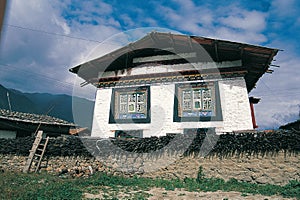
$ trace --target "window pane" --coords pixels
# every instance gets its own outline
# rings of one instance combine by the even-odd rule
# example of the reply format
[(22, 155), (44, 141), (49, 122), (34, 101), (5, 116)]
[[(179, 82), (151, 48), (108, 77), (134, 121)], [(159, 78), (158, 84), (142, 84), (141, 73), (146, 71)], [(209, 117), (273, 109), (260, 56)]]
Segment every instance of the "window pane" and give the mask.
[(143, 102), (144, 104), (145, 100), (145, 94), (144, 93), (141, 93), (137, 94), (137, 99), (138, 103), (139, 103)]
[(128, 95), (129, 99), (128, 100), (129, 104), (131, 102), (136, 102), (136, 94), (135, 93), (131, 94), (133, 93), (129, 94)]
[(191, 110), (191, 101), (183, 101), (183, 110)]
[(211, 89), (206, 89), (202, 90), (203, 99), (207, 98), (211, 98)]
[(190, 90), (184, 90), (182, 94), (182, 97), (183, 101), (182, 106), (183, 110), (190, 110), (192, 109), (192, 105), (191, 92)]
[(201, 102), (199, 101), (194, 101), (194, 109), (201, 109)]
[(128, 112), (130, 113), (135, 112), (135, 106), (136, 108), (135, 103), (129, 103), (128, 106)]
[(201, 89), (194, 89), (193, 92), (193, 103), (194, 101), (193, 105), (193, 109), (196, 110), (200, 110), (201, 108)]
[(127, 94), (120, 94), (119, 110), (119, 114), (120, 113), (122, 114), (127, 113)]
[(186, 100), (191, 100), (191, 91), (189, 90), (184, 90), (183, 93), (183, 99)]
[(127, 104), (127, 94), (121, 94), (120, 97), (120, 103), (122, 104), (126, 103), (124, 104)]
[(145, 111), (145, 104), (138, 104), (137, 107), (137, 112), (140, 113), (144, 113)]
[(120, 107), (120, 113), (127, 113), (127, 104), (121, 104)]
[(212, 108), (212, 100), (211, 89), (206, 89), (202, 91), (203, 99), (203, 109), (206, 110), (211, 110)]
[(136, 94), (134, 93), (129, 93), (128, 96), (128, 112), (131, 113), (132, 113), (136, 112)]

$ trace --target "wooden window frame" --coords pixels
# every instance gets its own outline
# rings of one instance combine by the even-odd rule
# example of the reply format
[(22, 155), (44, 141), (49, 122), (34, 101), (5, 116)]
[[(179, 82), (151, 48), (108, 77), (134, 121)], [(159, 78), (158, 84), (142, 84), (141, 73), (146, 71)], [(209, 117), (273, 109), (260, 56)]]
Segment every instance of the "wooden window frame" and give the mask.
[[(143, 86), (141, 87), (120, 88), (113, 88), (112, 91), (111, 101), (110, 108), (109, 123), (149, 123), (151, 122), (150, 111), (150, 86)], [(144, 96), (146, 105), (144, 109), (145, 109), (145, 113), (137, 113), (135, 112), (130, 113), (128, 110), (124, 113), (125, 118), (121, 118), (117, 116), (119, 115), (120, 117), (120, 104), (121, 106), (120, 100), (120, 96), (123, 94), (127, 94), (133, 93), (132, 94), (142, 93), (146, 95)], [(127, 115), (131, 115), (130, 114), (138, 116), (141, 115), (142, 117), (138, 118), (128, 118), (127, 119)], [(133, 104), (137, 105), (140, 103), (136, 102)], [(129, 102), (126, 106), (128, 107)], [(143, 118), (143, 114), (146, 116), (144, 117)]]
[[(175, 87), (174, 106), (174, 110), (173, 121), (176, 122), (184, 122), (217, 121), (223, 121), (222, 114), (220, 96), (218, 84), (218, 82), (209, 82), (207, 83), (184, 83), (176, 84)], [(201, 110), (203, 102), (202, 96), (201, 99), (201, 103), (199, 109), (194, 108), (193, 101), (194, 103), (194, 96), (192, 94), (191, 107), (190, 111), (185, 112), (191, 115), (189, 116), (183, 116), (183, 107), (182, 109), (183, 101), (183, 91), (188, 91), (190, 90), (193, 94), (194, 89), (198, 89), (203, 90), (210, 89), (212, 98), (213, 100), (214, 108), (211, 115), (205, 117), (205, 113), (209, 113), (209, 111), (203, 111)]]

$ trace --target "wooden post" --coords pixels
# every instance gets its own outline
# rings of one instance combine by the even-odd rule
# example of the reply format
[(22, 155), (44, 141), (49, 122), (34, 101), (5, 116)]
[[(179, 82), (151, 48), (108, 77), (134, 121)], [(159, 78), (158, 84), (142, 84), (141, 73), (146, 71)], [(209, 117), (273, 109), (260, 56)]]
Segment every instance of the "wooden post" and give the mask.
[(257, 104), (260, 100), (260, 99), (252, 97), (249, 98), (251, 112), (252, 122), (254, 130), (256, 128), (258, 128), (258, 125), (257, 127), (254, 111), (254, 104)]

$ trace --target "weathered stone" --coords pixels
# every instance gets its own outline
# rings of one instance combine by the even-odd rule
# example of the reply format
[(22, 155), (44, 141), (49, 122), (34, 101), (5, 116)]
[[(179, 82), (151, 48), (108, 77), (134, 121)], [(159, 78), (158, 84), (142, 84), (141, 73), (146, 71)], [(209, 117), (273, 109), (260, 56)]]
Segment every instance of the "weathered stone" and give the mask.
[(265, 184), (270, 182), (270, 179), (269, 178), (265, 176), (262, 176), (260, 177), (255, 180), (257, 182), (255, 183), (261, 184)]

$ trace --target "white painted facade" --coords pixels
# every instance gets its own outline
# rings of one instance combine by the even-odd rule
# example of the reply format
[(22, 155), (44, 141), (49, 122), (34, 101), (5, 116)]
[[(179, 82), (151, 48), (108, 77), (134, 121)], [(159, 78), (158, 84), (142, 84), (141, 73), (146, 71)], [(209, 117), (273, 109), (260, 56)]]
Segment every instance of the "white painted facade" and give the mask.
[(238, 77), (239, 78), (223, 79), (217, 80), (219, 89), (222, 117), (222, 121), (184, 122), (174, 122), (173, 120), (175, 87), (175, 83), (155, 84), (150, 85), (151, 123), (142, 123), (110, 124), (109, 121), (110, 106), (112, 94), (112, 88), (99, 88), (97, 91), (94, 112), (92, 131), (91, 137), (99, 137), (103, 138), (114, 137), (116, 130), (143, 130), (143, 137), (158, 136), (162, 136), (168, 133), (183, 133), (184, 128), (216, 128), (216, 132), (220, 134), (226, 132), (230, 132), (240, 130), (248, 130), (253, 129), (251, 114), (246, 85), (244, 78)]

